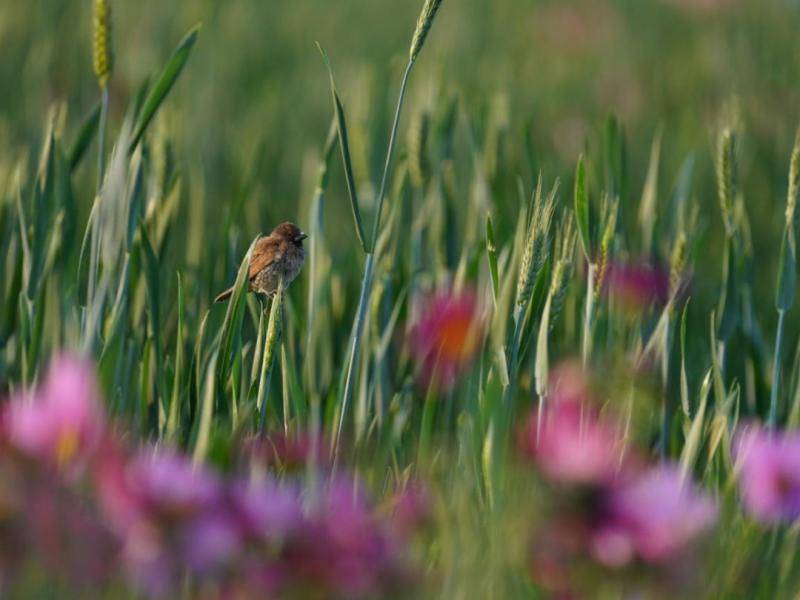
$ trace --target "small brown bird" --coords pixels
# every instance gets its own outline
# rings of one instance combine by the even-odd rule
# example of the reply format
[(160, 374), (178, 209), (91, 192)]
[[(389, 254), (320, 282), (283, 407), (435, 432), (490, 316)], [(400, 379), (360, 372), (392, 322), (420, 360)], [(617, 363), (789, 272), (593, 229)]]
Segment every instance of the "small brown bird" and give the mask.
[[(291, 222), (284, 222), (275, 228), (269, 236), (259, 238), (252, 252), (249, 267), (249, 290), (273, 296), (277, 290), (279, 281), (283, 280), (284, 288), (296, 277), (303, 265), (305, 256), (303, 245), (303, 240), (308, 237), (301, 229)], [(216, 296), (215, 302), (220, 302), (227, 299), (232, 295), (234, 288), (232, 287)]]

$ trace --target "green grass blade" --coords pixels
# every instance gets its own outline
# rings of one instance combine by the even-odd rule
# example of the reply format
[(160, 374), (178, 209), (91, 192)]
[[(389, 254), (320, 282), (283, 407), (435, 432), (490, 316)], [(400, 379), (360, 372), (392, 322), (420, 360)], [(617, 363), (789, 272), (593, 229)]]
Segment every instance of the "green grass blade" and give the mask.
[(591, 262), (593, 254), (590, 227), (590, 217), (589, 198), (586, 183), (586, 174), (583, 156), (579, 156), (575, 178), (574, 201), (574, 207), (576, 218), (576, 222), (584, 255), (587, 260)]
[(234, 356), (236, 341), (240, 334), (246, 306), (246, 294), (249, 288), (249, 279), (248, 281), (250, 259), (253, 249), (259, 238), (255, 237), (249, 249), (241, 263), (238, 271), (233, 293), (228, 302), (225, 318), (221, 330), (219, 354), (217, 361), (217, 382), (221, 390), (225, 388), (229, 375)]
[(215, 351), (212, 355), (205, 372), (205, 383), (201, 393), (202, 401), (199, 418), (197, 432), (193, 453), (193, 458), (196, 463), (201, 463), (207, 455), (213, 421), (214, 402), (216, 394), (215, 378), (216, 364), (219, 352)]
[(100, 119), (101, 103), (97, 102), (84, 120), (74, 141), (67, 154), (67, 162), (70, 172), (74, 171), (80, 163), (93, 139), (97, 132)]
[(328, 57), (319, 44), (317, 45), (322, 55), (329, 74), (330, 84), (333, 100), (339, 141), (345, 172), (349, 198), (356, 229), (356, 233), (364, 253), (369, 253), (363, 227), (363, 222), (361, 217), (355, 180), (353, 173), (348, 134), (344, 110), (336, 90), (331, 64)]
[(192, 49), (196, 41), (200, 27), (199, 23), (191, 29), (181, 41), (176, 48), (162, 71), (155, 84), (150, 90), (142, 106), (129, 147), (131, 154), (137, 146), (158, 109), (171, 90), (188, 60)]
[(491, 214), (487, 212), (486, 227), (486, 249), (490, 272), (492, 288), (493, 300), (495, 307), (497, 307), (498, 296), (499, 292), (499, 279), (497, 257), (497, 250)]
[(181, 423), (182, 408), (181, 403), (184, 374), (184, 348), (183, 344), (185, 316), (185, 308), (183, 286), (180, 273), (177, 274), (178, 318), (176, 337), (175, 364), (171, 399), (169, 407), (169, 414), (166, 431), (167, 440), (175, 441), (177, 437)]

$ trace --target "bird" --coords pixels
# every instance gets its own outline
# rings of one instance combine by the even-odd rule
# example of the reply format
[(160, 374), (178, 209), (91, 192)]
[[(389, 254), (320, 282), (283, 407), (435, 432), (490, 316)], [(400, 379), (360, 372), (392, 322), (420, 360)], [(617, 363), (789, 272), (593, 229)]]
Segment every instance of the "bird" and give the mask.
[[(257, 241), (251, 255), (248, 275), (250, 291), (265, 294), (270, 297), (274, 296), (282, 279), (284, 288), (295, 279), (303, 265), (305, 257), (303, 242), (308, 236), (298, 226), (291, 222), (284, 222), (274, 228), (270, 235), (260, 237)], [(214, 301), (221, 302), (226, 300), (233, 294), (234, 286), (219, 294)]]

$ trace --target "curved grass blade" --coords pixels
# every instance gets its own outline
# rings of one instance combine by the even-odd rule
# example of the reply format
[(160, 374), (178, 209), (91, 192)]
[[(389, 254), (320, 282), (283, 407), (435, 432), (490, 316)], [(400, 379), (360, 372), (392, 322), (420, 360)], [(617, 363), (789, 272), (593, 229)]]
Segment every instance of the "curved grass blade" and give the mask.
[(216, 367), (217, 373), (216, 381), (222, 390), (229, 377), (232, 363), (234, 358), (233, 353), (236, 340), (240, 334), (245, 308), (245, 300), (248, 289), (248, 279), (250, 259), (253, 249), (259, 238), (255, 237), (239, 268), (232, 296), (229, 301), (221, 332), (219, 354)]
[(84, 120), (76, 138), (73, 143), (68, 152), (67, 162), (70, 172), (74, 171), (80, 163), (97, 131), (100, 119), (101, 103), (98, 101)]
[(591, 262), (592, 252), (592, 247), (590, 231), (589, 202), (588, 194), (586, 184), (586, 175), (583, 156), (581, 155), (578, 160), (575, 179), (574, 202), (576, 221), (583, 251), (585, 256), (589, 262)]
[(185, 312), (184, 298), (182, 281), (179, 272), (177, 276), (178, 317), (176, 336), (175, 366), (172, 393), (169, 409), (169, 414), (167, 422), (166, 435), (167, 439), (172, 440), (176, 439), (180, 425), (181, 407), (181, 390), (183, 378), (184, 363), (185, 361), (183, 343)]
[(345, 172), (349, 197), (357, 235), (362, 248), (365, 254), (370, 252), (367, 246), (363, 228), (363, 223), (360, 212), (356, 185), (353, 172), (344, 110), (336, 90), (331, 64), (327, 55), (319, 44), (316, 44), (322, 56), (329, 74), (331, 91), (333, 99), (338, 135)]
[[(215, 395), (215, 385), (214, 376), (218, 355), (216, 350), (212, 355), (206, 370), (205, 384), (202, 393), (202, 403), (193, 454), (193, 459), (195, 463), (201, 463), (205, 458), (208, 451), (212, 422), (213, 410)], [(197, 393), (201, 393), (199, 389)]]
[(149, 92), (142, 106), (129, 148), (131, 154), (136, 147), (161, 104), (169, 93), (188, 60), (191, 50), (195, 43), (200, 27), (199, 23), (193, 27), (180, 42), (174, 51), (153, 87)]
[(159, 265), (145, 228), (141, 223), (140, 228), (142, 259), (148, 300), (152, 343), (155, 351), (156, 369), (156, 386), (158, 397), (158, 417), (159, 433), (165, 428), (167, 416), (165, 404), (164, 359), (160, 341), (161, 330), (160, 313), (160, 291), (158, 271)]
[(487, 214), (486, 229), (486, 248), (491, 277), (493, 299), (495, 307), (497, 307), (498, 296), (499, 292), (499, 277), (497, 259), (497, 251), (491, 214)]

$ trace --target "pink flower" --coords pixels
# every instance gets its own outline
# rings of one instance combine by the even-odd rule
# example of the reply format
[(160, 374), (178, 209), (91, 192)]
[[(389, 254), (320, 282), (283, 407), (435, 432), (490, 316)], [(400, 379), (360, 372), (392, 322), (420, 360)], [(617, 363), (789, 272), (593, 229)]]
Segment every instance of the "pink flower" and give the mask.
[(744, 505), (748, 512), (761, 522), (768, 524), (792, 521), (800, 517), (800, 431), (771, 433), (755, 426), (747, 429), (736, 437), (734, 444), (734, 453), (741, 470), (739, 483)]
[(670, 282), (668, 273), (659, 268), (644, 262), (625, 263), (621, 262), (612, 262), (608, 267), (604, 281), (604, 288), (607, 294), (620, 304), (627, 312), (637, 313), (643, 311), (654, 305), (664, 305), (668, 299)]
[(413, 327), (410, 337), (412, 355), (418, 365), (424, 386), (434, 385), (441, 390), (446, 391), (452, 389), (460, 376), (466, 371), (479, 348), (481, 343), (483, 327), (478, 312), (478, 304), (475, 294), (471, 291), (439, 293), (424, 302), (420, 318)]
[(123, 555), (131, 578), (139, 588), (153, 595), (165, 595), (171, 590), (187, 567), (211, 575), (237, 552), (239, 542), (236, 525), (224, 512), (223, 489), (217, 478), (203, 468), (193, 465), (189, 458), (166, 450), (145, 450), (127, 460), (118, 456), (105, 457), (98, 471), (98, 487), (101, 503), (111, 524), (124, 541)]
[(591, 402), (586, 376), (580, 367), (569, 362), (553, 371), (551, 394), (544, 409), (535, 410), (522, 432), (521, 441), (523, 451), (533, 459), (547, 478), (563, 484), (600, 485), (615, 477), (623, 461), (624, 444), (619, 431), (610, 421), (601, 419)]
[(683, 480), (680, 470), (675, 465), (662, 465), (647, 470), (628, 481), (619, 481), (609, 489), (600, 526), (593, 535), (592, 553), (599, 562), (608, 566), (618, 567), (626, 564), (635, 556), (648, 563), (662, 564), (679, 557), (694, 542), (711, 528), (715, 522), (717, 513), (713, 500)]
[(76, 464), (88, 459), (99, 446), (105, 427), (102, 407), (91, 368), (84, 362), (74, 357), (65, 355), (53, 361), (43, 384), (33, 393), (13, 397), (5, 412), (5, 428), (10, 444), (29, 456), (63, 466)]

